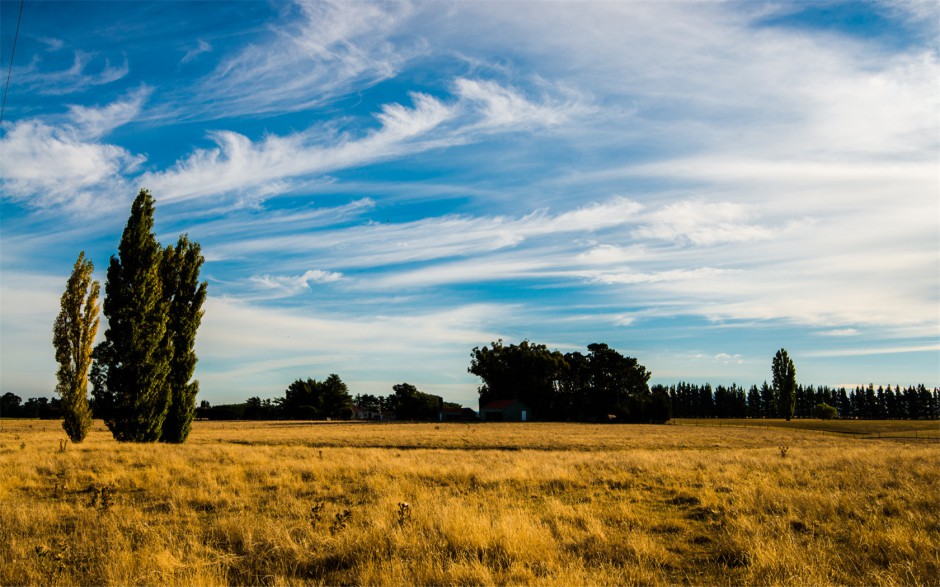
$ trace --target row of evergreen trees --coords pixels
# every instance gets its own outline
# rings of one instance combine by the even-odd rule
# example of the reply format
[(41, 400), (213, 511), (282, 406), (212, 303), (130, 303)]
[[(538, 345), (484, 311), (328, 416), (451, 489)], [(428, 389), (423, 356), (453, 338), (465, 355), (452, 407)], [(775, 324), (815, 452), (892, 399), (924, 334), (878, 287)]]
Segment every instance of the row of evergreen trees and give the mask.
[(181, 443), (187, 439), (194, 415), (198, 381), (191, 381), (197, 360), (194, 350), (196, 332), (201, 322), (207, 284), (199, 281), (199, 272), (204, 261), (199, 244), (181, 234), (175, 246), (162, 247), (153, 233), (154, 201), (149, 191), (142, 189), (134, 201), (116, 256), (111, 257), (108, 269), (103, 310), (109, 322), (104, 341), (92, 350), (92, 346), (98, 327), (100, 285), (91, 278), (94, 268), (83, 252), (78, 257), (61, 300), (61, 309), (53, 328), (53, 343), (59, 365), (57, 391), (62, 399), (63, 428), (75, 443), (83, 440), (90, 426), (92, 413), (87, 398), (88, 380), (92, 383), (96, 415), (103, 417), (114, 438), (121, 441)]
[[(814, 408), (821, 403), (837, 408), (839, 418), (862, 419), (940, 419), (940, 389), (928, 389), (924, 384), (903, 388), (870, 385), (866, 387), (846, 388), (819, 387), (796, 385), (793, 416), (797, 418), (814, 418)], [(667, 394), (671, 402), (673, 417), (682, 418), (775, 418), (780, 416), (779, 395), (776, 389), (765, 381), (761, 386), (753, 385), (747, 390), (734, 384), (729, 387), (681, 383), (670, 386), (653, 386), (653, 391)]]

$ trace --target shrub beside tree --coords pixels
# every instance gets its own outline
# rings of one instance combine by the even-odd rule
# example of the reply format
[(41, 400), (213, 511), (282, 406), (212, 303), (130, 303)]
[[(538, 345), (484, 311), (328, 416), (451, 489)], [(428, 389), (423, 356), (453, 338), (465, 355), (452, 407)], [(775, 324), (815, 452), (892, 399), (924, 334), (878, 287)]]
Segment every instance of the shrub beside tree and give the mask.
[(838, 409), (825, 403), (820, 403), (815, 406), (813, 410), (813, 417), (825, 420), (830, 420), (838, 417)]

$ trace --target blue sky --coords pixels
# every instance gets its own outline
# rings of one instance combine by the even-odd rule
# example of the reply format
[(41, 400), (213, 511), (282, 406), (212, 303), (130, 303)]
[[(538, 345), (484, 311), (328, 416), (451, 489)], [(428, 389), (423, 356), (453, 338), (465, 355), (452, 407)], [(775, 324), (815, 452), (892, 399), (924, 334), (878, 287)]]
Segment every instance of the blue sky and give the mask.
[[(26, 397), (52, 394), (55, 369), (50, 333), (65, 282), (80, 249), (94, 260), (102, 284), (135, 194), (144, 186), (156, 197), (156, 232), (165, 245), (185, 231), (203, 246), (209, 295), (197, 344), (201, 398), (216, 403), (279, 395), (295, 379), (339, 373), (354, 393), (386, 394), (404, 380), (449, 400), (475, 406), (477, 380), (466, 372), (472, 348), (497, 339), (538, 341), (567, 353), (601, 341), (641, 361), (659, 384), (685, 381), (748, 385), (769, 379), (772, 354), (787, 347), (803, 384), (940, 384), (940, 67), (936, 2), (459, 2), (41, 2), (26, 0), (0, 137), (0, 389)], [(1, 2), (3, 76), (10, 63), (19, 2)]]

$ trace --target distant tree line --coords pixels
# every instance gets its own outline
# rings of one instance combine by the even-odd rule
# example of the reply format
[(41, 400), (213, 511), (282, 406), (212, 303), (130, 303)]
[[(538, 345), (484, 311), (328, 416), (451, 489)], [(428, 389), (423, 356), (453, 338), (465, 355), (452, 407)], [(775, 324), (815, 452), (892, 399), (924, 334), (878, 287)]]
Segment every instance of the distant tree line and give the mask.
[(204, 401), (196, 411), (196, 417), (213, 420), (228, 420), (235, 419), (258, 420), (348, 420), (352, 418), (419, 421), (437, 421), (443, 407), (460, 407), (456, 404), (444, 402), (442, 397), (419, 391), (414, 385), (407, 383), (396, 384), (392, 387), (393, 393), (386, 396), (377, 396), (369, 394), (350, 395), (347, 385), (334, 373), (322, 381), (311, 379), (297, 379), (288, 386), (283, 397), (265, 399), (255, 396), (240, 404), (228, 404), (213, 406)]
[[(836, 408), (839, 419), (940, 419), (940, 388), (928, 389), (924, 384), (903, 388), (870, 384), (866, 387), (838, 388), (797, 385), (794, 394), (794, 418), (813, 418), (816, 406), (823, 404)], [(682, 418), (779, 418), (779, 393), (765, 381), (761, 386), (753, 385), (747, 390), (734, 384), (729, 387), (681, 383), (668, 387), (660, 385), (653, 386), (653, 391), (667, 394), (670, 399), (673, 417)]]
[[(815, 418), (817, 405), (827, 405), (836, 409), (836, 417), (846, 419), (940, 419), (940, 388), (930, 389), (923, 385), (905, 387), (875, 386), (871, 384), (866, 387), (844, 388), (820, 387), (797, 385), (795, 392), (795, 418)], [(728, 386), (679, 382), (672, 386), (655, 385), (650, 388), (651, 396), (667, 399), (673, 418), (778, 418), (775, 390), (766, 382), (759, 386), (753, 384), (748, 390), (735, 384)], [(394, 386), (395, 393), (383, 397), (366, 394), (353, 396), (350, 403), (368, 418), (380, 414), (386, 419), (435, 421), (440, 407), (460, 407), (437, 396), (417, 391), (412, 385), (405, 383)], [(300, 413), (310, 408), (301, 408), (296, 411), (284, 407), (284, 398), (264, 399), (253, 397), (242, 403), (213, 405), (204, 400), (196, 410), (197, 418), (216, 420), (265, 420), (304, 419)], [(58, 419), (62, 417), (62, 402), (59, 398), (33, 397), (24, 402), (20, 397), (8, 391), (0, 397), (0, 417)], [(101, 418), (93, 399), (90, 404), (94, 417)], [(580, 414), (558, 420), (584, 419)]]
[(27, 399), (24, 404), (22, 398), (11, 392), (6, 392), (0, 398), (0, 417), (9, 418), (25, 418), (58, 419), (63, 417), (62, 408), (62, 400), (58, 398), (35, 397)]
[[(651, 374), (635, 358), (626, 357), (602, 342), (588, 345), (587, 352), (563, 353), (529, 341), (507, 345), (501, 340), (472, 350), (469, 372), (482, 378), (478, 390), (480, 407), (496, 400), (517, 400), (527, 405), (530, 419), (560, 421), (660, 422), (676, 418), (777, 418), (940, 419), (940, 389), (915, 386), (835, 388), (797, 385), (795, 368), (785, 349), (778, 351), (772, 362), (773, 384), (752, 385), (748, 390), (733, 384), (729, 387), (680, 383), (670, 386), (648, 384)], [(252, 397), (243, 403), (212, 406), (206, 400), (192, 410), (196, 418), (220, 420), (240, 419), (257, 420), (288, 419), (305, 420), (390, 419), (419, 421), (440, 420), (444, 408), (462, 408), (435, 395), (428, 394), (407, 383), (396, 384), (389, 396), (350, 395), (347, 385), (334, 373), (324, 380), (298, 379), (289, 385), (282, 397), (270, 399)], [(62, 418), (70, 409), (61, 388), (71, 379), (60, 377), (60, 399), (32, 398), (25, 403), (11, 392), (0, 397), (0, 416)], [(201, 259), (197, 244), (191, 252), (194, 258), (184, 291), (196, 293), (196, 301), (187, 303), (192, 325), (180, 347), (187, 349), (185, 368), (181, 369), (176, 389), (184, 388), (196, 361), (191, 346), (199, 319), (206, 286), (195, 281)], [(73, 297), (79, 302), (68, 304), (63, 296), (63, 309), (94, 307), (94, 295), (84, 300), (90, 266), (80, 255), (74, 275), (86, 275)], [(95, 392), (89, 404), (92, 414), (113, 426), (114, 398)], [(60, 317), (56, 325), (86, 324), (90, 334), (92, 321)], [(86, 345), (89, 335), (73, 337), (84, 344), (67, 344), (63, 357)], [(91, 381), (100, 386), (102, 373), (92, 365)], [(81, 368), (63, 360), (70, 373), (81, 373)], [(184, 406), (194, 402), (195, 393), (184, 396)], [(146, 202), (150, 195), (142, 190), (140, 199)], [(187, 249), (184, 236), (178, 250)]]

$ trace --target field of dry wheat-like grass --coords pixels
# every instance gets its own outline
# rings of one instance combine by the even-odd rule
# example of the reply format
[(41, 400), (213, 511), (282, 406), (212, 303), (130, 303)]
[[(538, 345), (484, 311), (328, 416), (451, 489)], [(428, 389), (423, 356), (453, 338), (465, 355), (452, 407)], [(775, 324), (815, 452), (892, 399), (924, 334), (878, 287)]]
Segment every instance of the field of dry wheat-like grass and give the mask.
[(66, 444), (59, 422), (4, 420), (0, 430), (0, 585), (422, 584), (824, 584), (937, 585), (940, 568), (940, 444), (935, 440), (861, 440), (783, 429), (563, 424), (425, 424), (197, 423), (186, 445), (118, 444), (98, 421), (84, 444)]

